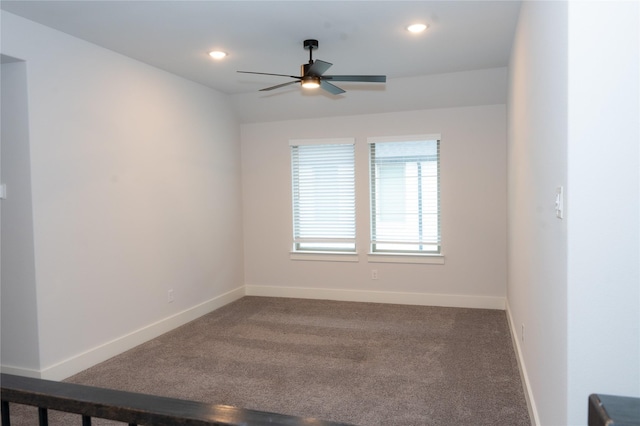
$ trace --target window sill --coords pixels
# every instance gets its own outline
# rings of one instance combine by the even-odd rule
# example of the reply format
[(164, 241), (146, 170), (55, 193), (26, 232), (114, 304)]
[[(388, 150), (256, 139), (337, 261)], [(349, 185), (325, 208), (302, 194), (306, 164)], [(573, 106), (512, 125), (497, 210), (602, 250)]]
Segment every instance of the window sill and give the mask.
[(321, 252), (303, 251), (305, 252), (297, 251), (291, 251), (290, 254), (290, 259), (293, 260), (318, 261), (347, 262), (359, 262), (359, 257), (358, 253), (346, 252)]
[(371, 263), (399, 263), (422, 264), (445, 264), (445, 257), (441, 254), (436, 255), (432, 254), (427, 255), (423, 254), (401, 254), (379, 253), (369, 253), (367, 260)]

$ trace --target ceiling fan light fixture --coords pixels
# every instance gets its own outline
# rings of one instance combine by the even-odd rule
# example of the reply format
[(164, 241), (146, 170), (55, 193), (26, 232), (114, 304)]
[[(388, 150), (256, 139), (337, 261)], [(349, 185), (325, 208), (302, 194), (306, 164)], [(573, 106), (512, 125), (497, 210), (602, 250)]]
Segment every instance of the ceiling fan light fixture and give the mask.
[(210, 55), (213, 59), (217, 59), (217, 60), (225, 58), (228, 54), (226, 52), (222, 51), (212, 51), (210, 52), (209, 53), (209, 57)]
[(309, 62), (300, 66), (300, 76), (250, 71), (236, 71), (239, 73), (286, 77), (293, 79), (291, 81), (260, 89), (260, 91), (268, 91), (288, 86), (299, 82), (304, 89), (315, 89), (320, 88), (333, 95), (340, 95), (346, 91), (331, 83), (341, 81), (358, 82), (386, 83), (386, 75), (323, 75), (333, 64), (320, 60), (313, 60), (312, 53), (318, 46), (318, 41), (313, 39), (308, 39), (303, 42), (304, 48), (309, 50)]
[(406, 28), (409, 32), (414, 33), (418, 33), (422, 32), (428, 28), (428, 27), (426, 24), (418, 23), (415, 24), (410, 25)]
[(320, 87), (320, 78), (316, 76), (304, 76), (301, 81), (301, 84), (303, 88), (308, 89), (314, 89)]

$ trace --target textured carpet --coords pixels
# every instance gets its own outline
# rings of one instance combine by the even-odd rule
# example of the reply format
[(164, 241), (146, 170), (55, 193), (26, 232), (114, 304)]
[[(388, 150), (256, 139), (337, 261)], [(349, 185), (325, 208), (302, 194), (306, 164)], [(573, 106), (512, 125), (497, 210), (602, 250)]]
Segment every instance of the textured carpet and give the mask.
[[(67, 380), (74, 383), (159, 395), (364, 425), (530, 425), (523, 391), (504, 311), (254, 297), (245, 297), (216, 311), (85, 371)], [(71, 424), (69, 418), (52, 413), (52, 424)], [(29, 424), (27, 410), (19, 410), (25, 422)], [(93, 424), (115, 424), (95, 420)]]

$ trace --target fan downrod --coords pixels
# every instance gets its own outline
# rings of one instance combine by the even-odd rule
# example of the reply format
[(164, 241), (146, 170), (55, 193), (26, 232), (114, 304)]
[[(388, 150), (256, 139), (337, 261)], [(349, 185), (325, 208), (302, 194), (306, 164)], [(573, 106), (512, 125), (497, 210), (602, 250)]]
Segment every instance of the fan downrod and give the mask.
[(305, 50), (309, 50), (309, 66), (313, 64), (313, 50), (318, 48), (318, 40), (312, 39), (306, 39), (308, 40), (304, 40), (303, 45)]

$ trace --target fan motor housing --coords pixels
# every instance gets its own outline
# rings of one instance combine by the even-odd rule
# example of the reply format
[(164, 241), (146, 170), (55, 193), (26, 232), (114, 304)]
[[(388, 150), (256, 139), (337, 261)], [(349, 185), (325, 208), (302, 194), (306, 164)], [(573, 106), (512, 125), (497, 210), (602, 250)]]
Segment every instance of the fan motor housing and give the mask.
[(302, 76), (311, 75), (307, 73), (312, 64), (308, 63), (306, 64), (302, 64), (301, 66), (301, 70), (300, 75)]

